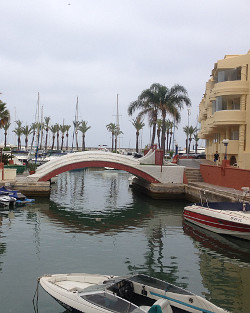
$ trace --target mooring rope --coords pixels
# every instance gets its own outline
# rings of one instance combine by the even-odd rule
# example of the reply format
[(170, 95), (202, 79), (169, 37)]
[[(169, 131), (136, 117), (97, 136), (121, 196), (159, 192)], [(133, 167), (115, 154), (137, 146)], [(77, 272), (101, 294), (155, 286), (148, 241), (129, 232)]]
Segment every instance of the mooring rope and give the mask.
[(37, 313), (38, 313), (38, 304), (39, 292), (39, 288), (40, 278), (37, 279), (37, 284), (34, 296), (33, 295), (33, 299), (32, 303), (33, 301), (34, 312)]

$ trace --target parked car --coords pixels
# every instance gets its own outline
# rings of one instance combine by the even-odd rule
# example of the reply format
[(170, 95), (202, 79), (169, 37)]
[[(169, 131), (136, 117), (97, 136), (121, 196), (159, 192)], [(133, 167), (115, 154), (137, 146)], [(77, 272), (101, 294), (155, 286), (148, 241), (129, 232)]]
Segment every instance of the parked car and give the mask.
[(196, 159), (206, 159), (206, 155), (205, 152), (201, 152), (201, 153), (196, 155)]
[(144, 156), (140, 153), (134, 153), (133, 157), (134, 155), (134, 158), (140, 158)]

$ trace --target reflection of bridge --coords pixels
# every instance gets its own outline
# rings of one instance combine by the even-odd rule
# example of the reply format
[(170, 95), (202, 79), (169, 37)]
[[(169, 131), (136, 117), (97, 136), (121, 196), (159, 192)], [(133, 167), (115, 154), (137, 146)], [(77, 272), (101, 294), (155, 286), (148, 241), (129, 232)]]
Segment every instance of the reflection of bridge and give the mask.
[[(149, 157), (138, 159), (122, 155), (107, 152), (97, 151), (92, 151), (90, 152), (79, 152), (66, 155), (50, 161), (38, 167), (35, 174), (28, 176), (29, 181), (46, 181), (59, 174), (71, 170), (89, 167), (111, 167), (117, 169), (126, 171), (136, 176), (145, 180), (150, 183), (183, 183), (183, 167), (177, 166), (162, 166), (149, 164)], [(152, 154), (150, 158), (152, 159)]]

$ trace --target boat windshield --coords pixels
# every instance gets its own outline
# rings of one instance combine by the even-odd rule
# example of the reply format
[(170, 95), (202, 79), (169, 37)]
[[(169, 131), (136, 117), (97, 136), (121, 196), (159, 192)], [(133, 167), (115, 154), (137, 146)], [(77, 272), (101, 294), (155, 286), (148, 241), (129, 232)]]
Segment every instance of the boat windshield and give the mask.
[(146, 275), (141, 274), (137, 274), (139, 275), (132, 276), (126, 279), (130, 280), (129, 281), (141, 284), (145, 286), (150, 286), (150, 287), (166, 291), (171, 292), (189, 295), (191, 295), (193, 294), (183, 289), (176, 286), (163, 281)]
[(142, 313), (143, 311), (136, 306), (131, 303), (111, 294), (103, 292), (103, 293), (90, 294), (86, 295), (82, 295), (81, 297), (87, 301), (88, 301), (96, 305), (106, 309), (114, 312), (125, 313)]

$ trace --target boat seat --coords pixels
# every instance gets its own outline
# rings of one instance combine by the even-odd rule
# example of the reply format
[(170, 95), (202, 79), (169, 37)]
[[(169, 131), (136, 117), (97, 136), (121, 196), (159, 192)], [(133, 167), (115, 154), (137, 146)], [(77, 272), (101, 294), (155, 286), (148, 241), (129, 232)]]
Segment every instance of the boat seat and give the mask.
[(148, 306), (144, 305), (145, 306), (140, 306), (139, 308), (146, 312), (148, 312), (151, 307), (152, 306)]
[(56, 285), (69, 291), (74, 291), (78, 290), (78, 291), (83, 289), (91, 285), (92, 284), (79, 282), (74, 282), (65, 280), (64, 281), (56, 282)]
[(160, 298), (162, 299), (158, 299), (151, 307), (148, 312), (149, 313), (173, 313), (171, 306), (168, 300), (166, 299)]

